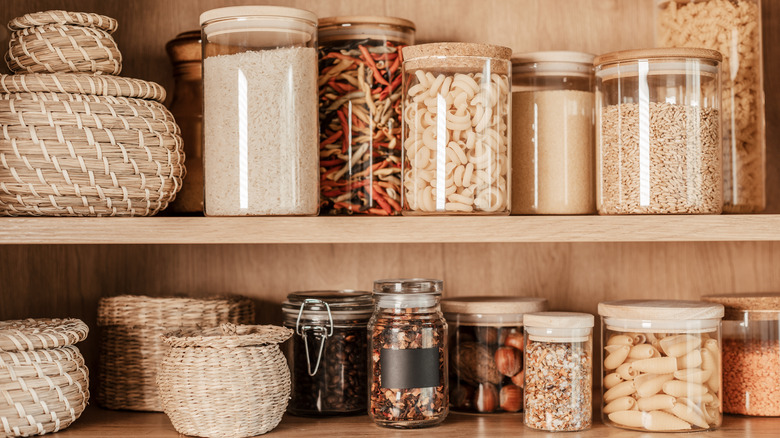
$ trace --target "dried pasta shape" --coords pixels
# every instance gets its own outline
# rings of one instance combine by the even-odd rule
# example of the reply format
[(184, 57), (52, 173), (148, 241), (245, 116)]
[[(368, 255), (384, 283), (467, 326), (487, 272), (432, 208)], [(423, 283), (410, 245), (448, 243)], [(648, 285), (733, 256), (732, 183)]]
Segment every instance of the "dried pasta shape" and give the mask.
[(641, 373), (633, 368), (633, 363), (624, 363), (617, 368), (616, 373), (624, 380), (632, 380), (640, 375)]
[[(605, 348), (609, 353), (604, 362), (604, 366), (606, 370), (610, 370), (617, 369), (626, 359), (631, 349), (631, 347), (627, 345), (622, 345), (620, 346), (609, 346)], [(614, 351), (609, 351), (611, 347), (618, 347), (611, 350)]]
[(634, 343), (633, 338), (627, 335), (614, 335), (609, 338), (607, 344), (608, 346), (617, 345), (633, 345)]
[(706, 382), (710, 377), (712, 373), (712, 370), (705, 370), (694, 368), (690, 369), (679, 370), (674, 373), (674, 377), (679, 380), (702, 384)]
[(654, 377), (643, 382), (638, 386), (636, 388), (637, 395), (640, 397), (649, 397), (659, 393), (663, 388), (666, 384), (671, 382), (673, 378), (673, 374), (663, 374)]
[(607, 404), (603, 409), (603, 414), (608, 414), (619, 411), (633, 410), (635, 408), (637, 401), (632, 397), (628, 396), (624, 396), (616, 399)]
[(653, 358), (638, 360), (632, 363), (634, 369), (642, 373), (665, 374), (673, 373), (678, 370), (677, 360), (672, 357), (659, 357), (657, 358)]
[(708, 392), (708, 388), (701, 384), (676, 380), (675, 380), (664, 383), (662, 389), (664, 393), (677, 397), (684, 397), (689, 398), (696, 397), (700, 397), (704, 395)]
[(701, 428), (709, 428), (709, 423), (705, 420), (701, 411), (697, 412), (692, 406), (679, 402), (674, 404), (674, 406), (671, 410), (672, 414), (685, 421)]
[(616, 385), (604, 393), (604, 401), (608, 403), (618, 398), (631, 395), (635, 393), (636, 389), (633, 381), (625, 381)]
[(670, 409), (674, 407), (676, 400), (676, 398), (672, 396), (664, 394), (659, 394), (648, 397), (641, 398), (637, 401), (637, 405), (640, 411), (648, 411)]
[(714, 356), (710, 350), (706, 349), (701, 351), (702, 359), (702, 369), (709, 370), (713, 373), (708, 380), (707, 385), (712, 391), (717, 393), (720, 387), (720, 380), (721, 376), (719, 364), (720, 356)]
[(647, 413), (643, 419), (645, 428), (651, 431), (664, 431), (687, 430), (691, 429), (691, 424), (670, 414), (662, 411), (654, 411)]
[(665, 338), (660, 341), (661, 348), (668, 356), (675, 357), (680, 357), (700, 347), (702, 343), (702, 341), (700, 337), (687, 334), (682, 334)]
[(657, 357), (659, 354), (652, 345), (648, 344), (641, 344), (637, 345), (634, 345), (631, 349), (628, 357), (638, 359), (643, 359)]
[(611, 373), (605, 376), (603, 380), (604, 387), (607, 389), (611, 389), (612, 388), (623, 381), (623, 380), (620, 376), (620, 375), (615, 372), (616, 373)]
[(677, 357), (677, 363), (678, 369), (687, 369), (700, 367), (702, 364), (702, 356), (700, 350), (696, 349), (681, 357)]
[(619, 411), (608, 414), (609, 420), (618, 425), (633, 428), (644, 428), (643, 418), (646, 414), (644, 412), (631, 410), (626, 410), (624, 411)]

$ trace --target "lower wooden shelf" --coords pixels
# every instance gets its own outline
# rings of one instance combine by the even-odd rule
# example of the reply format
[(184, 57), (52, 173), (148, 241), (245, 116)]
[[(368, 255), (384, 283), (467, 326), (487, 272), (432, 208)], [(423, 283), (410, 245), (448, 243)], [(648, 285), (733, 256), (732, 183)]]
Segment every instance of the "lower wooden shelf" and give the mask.
[[(57, 434), (58, 437), (69, 437), (90, 438), (94, 437), (131, 438), (142, 436), (148, 438), (180, 437), (163, 413), (142, 413), (106, 410), (90, 406), (82, 417), (69, 428)], [(434, 428), (403, 431), (403, 436), (414, 437), (442, 436), (448, 438), (518, 436), (540, 437), (549, 435), (523, 427), (522, 414), (474, 415), (451, 413), (443, 424)], [(286, 415), (278, 427), (267, 435), (274, 436), (309, 438), (357, 436), (395, 437), (400, 435), (398, 430), (377, 427), (365, 416), (339, 417), (317, 419), (297, 417)], [(761, 418), (730, 416), (726, 415), (721, 429), (706, 434), (707, 438), (721, 438), (744, 437), (750, 438), (777, 437), (780, 429), (780, 418)], [(638, 433), (605, 426), (596, 420), (592, 429), (578, 434), (565, 436), (600, 437), (634, 437)]]

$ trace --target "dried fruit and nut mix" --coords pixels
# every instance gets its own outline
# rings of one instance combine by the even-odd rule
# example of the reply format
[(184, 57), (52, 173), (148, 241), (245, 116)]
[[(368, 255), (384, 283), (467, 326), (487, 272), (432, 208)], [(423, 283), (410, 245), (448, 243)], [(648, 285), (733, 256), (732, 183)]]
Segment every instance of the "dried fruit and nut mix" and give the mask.
[(371, 292), (349, 291), (313, 291), (289, 294), (283, 306), (286, 327), (293, 329), (297, 332), (287, 344), (288, 361), (292, 370), (292, 393), (288, 411), (295, 415), (333, 415), (363, 413), (367, 407), (367, 376), (368, 346), (367, 325), (373, 309)]
[(545, 310), (547, 300), (538, 298), (494, 297), (463, 297), (442, 300), (442, 307), (448, 322), (450, 335), (448, 342), (450, 361), (450, 405), (453, 410), (484, 413), (499, 412), (518, 412), (522, 410), (523, 392), (523, 350), (525, 345), (522, 329), (523, 313)]
[(721, 424), (721, 369), (720, 326), (723, 309), (722, 305), (693, 301), (647, 301), (630, 300), (600, 303), (599, 310), (603, 325), (603, 421), (607, 424), (622, 428), (645, 431), (685, 431), (714, 429)]
[(438, 305), (443, 283), (439, 280), (411, 279), (379, 280), (374, 283), (375, 310), (369, 325), (369, 344), (371, 357), (369, 361), (370, 397), (369, 415), (376, 424), (389, 427), (410, 428), (433, 426), (444, 420), (448, 413), (447, 349), (447, 325)]
[(556, 312), (538, 312), (524, 315), (526, 344), (525, 351), (525, 377), (524, 424), (530, 428), (549, 431), (578, 431), (590, 428), (592, 423), (592, 330), (594, 323), (593, 315), (580, 313)]
[(401, 48), (414, 42), (414, 24), (408, 20), (386, 17), (332, 17), (319, 20), (319, 67), (320, 161), (322, 205), (322, 214), (351, 214), (396, 215), (401, 211), (401, 63)]

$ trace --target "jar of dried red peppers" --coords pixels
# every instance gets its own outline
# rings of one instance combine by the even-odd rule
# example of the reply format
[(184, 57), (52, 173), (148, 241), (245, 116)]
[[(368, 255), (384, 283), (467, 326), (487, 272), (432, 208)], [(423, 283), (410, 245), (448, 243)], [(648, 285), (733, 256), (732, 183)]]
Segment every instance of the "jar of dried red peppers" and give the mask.
[(395, 280), (379, 280), (374, 283), (374, 296), (375, 310), (369, 323), (369, 346), (371, 357), (369, 361), (370, 396), (369, 415), (375, 423), (381, 426), (401, 428), (414, 428), (434, 426), (442, 422), (448, 414), (448, 403), (447, 324), (442, 314), (439, 302), (442, 291), (442, 281), (425, 279), (399, 279)]
[(389, 17), (366, 17), (347, 16), (319, 19), (319, 101), (320, 135), (321, 213), (333, 215), (349, 214), (398, 215), (401, 209), (401, 80), (401, 48), (414, 43), (415, 24), (407, 20)]

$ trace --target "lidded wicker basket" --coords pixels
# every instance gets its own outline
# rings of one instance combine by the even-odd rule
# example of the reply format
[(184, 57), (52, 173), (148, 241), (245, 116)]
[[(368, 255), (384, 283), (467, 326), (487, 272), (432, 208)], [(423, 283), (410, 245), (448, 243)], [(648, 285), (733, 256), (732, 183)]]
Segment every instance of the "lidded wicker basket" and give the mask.
[(164, 341), (171, 346), (161, 365), (158, 380), (163, 409), (179, 433), (204, 437), (235, 438), (253, 436), (266, 433), (276, 427), (281, 420), (288, 403), (291, 385), (289, 368), (278, 344), (291, 337), (292, 330), (276, 326), (252, 326), (225, 324), (218, 328), (174, 332), (164, 336)]
[(0, 437), (16, 437), (46, 434), (64, 429), (77, 420), (89, 403), (89, 386), (88, 371), (79, 349), (74, 345), (87, 337), (88, 327), (79, 319), (29, 319), (25, 320), (0, 321)]
[(98, 325), (100, 329), (100, 352), (99, 371), (100, 383), (97, 389), (97, 402), (106, 408), (148, 411), (162, 411), (156, 383), (156, 378), (160, 363), (168, 348), (161, 338), (163, 334), (177, 330), (205, 327), (217, 327), (222, 323), (250, 324), (254, 322), (254, 305), (251, 300), (237, 297), (206, 298), (202, 299), (171, 297), (155, 297), (128, 295), (100, 298), (98, 309)]

